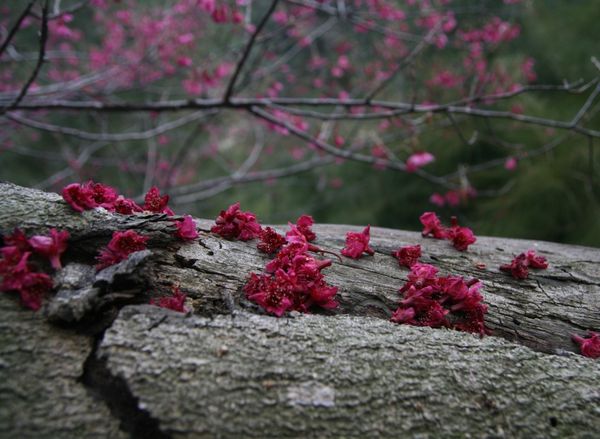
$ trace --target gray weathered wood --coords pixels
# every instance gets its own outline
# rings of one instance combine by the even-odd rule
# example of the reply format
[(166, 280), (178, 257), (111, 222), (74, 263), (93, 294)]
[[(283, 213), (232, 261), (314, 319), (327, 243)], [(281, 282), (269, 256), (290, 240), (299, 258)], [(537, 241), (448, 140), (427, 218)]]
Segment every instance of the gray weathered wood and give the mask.
[(280, 319), (244, 313), (214, 318), (190, 317), (149, 306), (126, 307), (105, 335), (99, 353), (105, 358), (112, 373), (125, 379), (142, 406), (160, 421), (160, 429), (175, 438), (193, 437), (212, 438), (354, 437), (358, 438), (397, 437), (592, 437), (600, 431), (600, 364), (579, 356), (561, 357), (541, 354), (494, 337), (484, 338), (453, 331), (392, 325), (383, 320), (369, 317), (300, 315), (290, 319)]
[(3, 294), (0, 299), (0, 438), (112, 438), (127, 437), (120, 432), (118, 423), (111, 415), (105, 404), (97, 402), (80, 381), (84, 371), (84, 363), (92, 351), (92, 340), (71, 330), (60, 329), (46, 323), (41, 315), (20, 308), (17, 302)]
[[(29, 234), (46, 232), (51, 227), (69, 230), (72, 237), (62, 262), (70, 267), (55, 279), (62, 291), (38, 314), (19, 309), (15, 297), (0, 296), (0, 377), (1, 381), (0, 436), (29, 437), (115, 436), (123, 430), (135, 437), (329, 437), (474, 436), (593, 437), (600, 426), (599, 363), (570, 353), (576, 349), (569, 335), (600, 329), (600, 250), (591, 248), (534, 241), (482, 237), (465, 253), (456, 251), (446, 242), (422, 238), (419, 233), (372, 227), (373, 256), (354, 261), (344, 257), (323, 271), (329, 283), (339, 287), (340, 309), (314, 316), (268, 317), (244, 298), (241, 289), (251, 271), (260, 272), (269, 258), (256, 250), (255, 242), (229, 242), (208, 232), (212, 221), (197, 219), (201, 239), (186, 244), (173, 238), (173, 217), (146, 214), (123, 216), (98, 209), (80, 214), (71, 210), (60, 196), (0, 182), (0, 233), (7, 234), (17, 226)], [(419, 243), (423, 249), (422, 261), (438, 266), (442, 273), (482, 279), (489, 311), (485, 321), (496, 337), (479, 338), (468, 334), (395, 325), (388, 321), (408, 272), (389, 255), (400, 246)], [(89, 269), (100, 246), (107, 244), (113, 231), (131, 228), (150, 236), (149, 251), (96, 276)], [(550, 269), (532, 272), (528, 280), (514, 280), (497, 268), (530, 247), (549, 259)], [(190, 296), (195, 315), (184, 316), (150, 306), (127, 307), (113, 323), (118, 311), (127, 303), (147, 304), (150, 298), (169, 293), (174, 284)], [(340, 252), (346, 232), (359, 227), (318, 224), (316, 244), (325, 250)], [(61, 330), (45, 322), (43, 316), (70, 325)]]

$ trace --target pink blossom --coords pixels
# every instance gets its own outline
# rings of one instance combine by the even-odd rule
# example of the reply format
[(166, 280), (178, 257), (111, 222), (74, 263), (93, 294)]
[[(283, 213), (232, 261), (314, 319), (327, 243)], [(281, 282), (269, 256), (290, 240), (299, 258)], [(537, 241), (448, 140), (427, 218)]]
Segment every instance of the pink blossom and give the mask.
[(238, 239), (244, 241), (250, 240), (259, 237), (261, 226), (256, 220), (256, 215), (251, 212), (242, 212), (240, 209), (240, 202), (232, 204), (227, 210), (221, 212), (215, 221), (215, 225), (211, 228), (211, 232), (216, 233), (226, 239), (233, 240)]
[(144, 210), (139, 206), (132, 200), (124, 197), (121, 195), (117, 197), (114, 203), (115, 212), (122, 214), (132, 214), (137, 212), (141, 212)]
[(536, 255), (535, 250), (530, 250), (525, 253), (522, 253), (515, 257), (511, 263), (503, 265), (499, 267), (501, 271), (510, 272), (513, 277), (517, 279), (524, 279), (528, 277), (529, 273), (529, 267), (536, 269), (545, 269), (548, 267), (548, 263), (545, 257)]
[(63, 188), (62, 193), (63, 198), (75, 211), (80, 212), (92, 209), (97, 206), (94, 200), (93, 200), (91, 191), (80, 184), (74, 183)]
[(468, 248), (468, 246), (476, 242), (476, 238), (470, 228), (458, 226), (457, 218), (453, 216), (451, 219), (452, 223), (452, 227), (447, 230), (448, 239), (452, 241), (453, 246), (460, 251), (466, 251)]
[(459, 205), (461, 200), (461, 195), (458, 191), (450, 190), (444, 195), (445, 200), (448, 205), (454, 207)]
[(532, 58), (526, 58), (521, 65), (521, 71), (527, 82), (535, 82), (537, 78), (537, 76), (534, 69), (535, 63), (534, 59)]
[(517, 168), (518, 161), (517, 160), (515, 157), (508, 157), (505, 162), (504, 165), (504, 167), (506, 170), (513, 171)]
[(300, 233), (302, 233), (305, 237), (308, 242), (314, 241), (316, 238), (316, 234), (312, 231), (312, 227), (314, 223), (312, 216), (304, 214), (299, 217), (296, 222), (296, 225)]
[(414, 246), (404, 246), (391, 254), (398, 259), (399, 265), (408, 267), (409, 268), (419, 261), (418, 260), (421, 256), (421, 248), (419, 244)]
[[(290, 225), (295, 232), (291, 241), (280, 250), (275, 258), (266, 267), (267, 274), (258, 275), (253, 272), (243, 289), (247, 298), (261, 306), (266, 311), (279, 317), (288, 311), (296, 310), (305, 313), (315, 306), (331, 310), (339, 305), (335, 300), (337, 288), (329, 285), (325, 281), (321, 270), (331, 265), (331, 260), (318, 260), (307, 254), (310, 245), (306, 243), (306, 238), (300, 233), (295, 225)], [(280, 235), (272, 234), (267, 230), (264, 234), (269, 233), (273, 238), (277, 245), (280, 241)]]
[(406, 163), (406, 172), (413, 172), (422, 167), (434, 161), (435, 157), (431, 153), (427, 152), (420, 152), (412, 154), (407, 160)]
[(177, 42), (182, 45), (187, 45), (193, 42), (194, 37), (192, 33), (184, 33), (186, 34), (179, 35), (177, 38)]
[(434, 193), (430, 196), (429, 200), (431, 203), (436, 205), (439, 207), (443, 207), (445, 204), (445, 197), (438, 193)]
[(452, 276), (444, 277), (438, 277), (436, 268), (427, 264), (415, 263), (412, 267), (406, 283), (400, 290), (402, 297), (399, 308), (394, 312), (391, 318), (392, 322), (419, 326), (446, 327), (461, 331), (476, 333), (482, 335), (489, 334), (489, 330), (485, 327), (484, 316), (487, 311), (487, 306), (482, 303), (483, 298), (480, 292), (482, 285), (478, 280), (473, 279), (467, 282), (461, 277)]
[(447, 229), (443, 226), (440, 220), (434, 212), (424, 212), (420, 217), (420, 221), (423, 226), (422, 236), (430, 236), (436, 239), (446, 239), (448, 235)]
[(17, 246), (5, 246), (0, 249), (0, 274), (2, 278), (0, 285), (0, 291), (6, 292), (10, 291), (14, 291), (19, 293), (23, 305), (33, 310), (37, 310), (41, 307), (41, 303), (44, 295), (52, 289), (52, 279), (46, 274), (32, 271), (33, 267), (28, 261), (31, 254), (30, 252), (22, 252)]
[(46, 273), (29, 272), (23, 277), (21, 286), (19, 290), (21, 301), (23, 305), (35, 311), (40, 309), (43, 297), (52, 289), (52, 279)]
[(24, 232), (23, 232), (18, 228), (13, 229), (13, 233), (4, 237), (4, 242), (6, 246), (12, 246), (16, 247), (19, 251), (27, 251), (31, 250), (31, 246)]
[(176, 237), (182, 240), (195, 240), (198, 236), (198, 232), (196, 228), (196, 225), (191, 215), (185, 215), (182, 221), (177, 221), (175, 224), (178, 230), (174, 233)]
[(133, 230), (128, 230), (124, 231), (115, 231), (112, 236), (111, 240), (107, 246), (101, 250), (97, 258), (98, 263), (96, 266), (97, 270), (101, 270), (124, 260), (132, 253), (146, 249), (146, 244), (148, 237), (139, 234)]
[(277, 252), (286, 242), (285, 238), (270, 227), (266, 227), (260, 231), (260, 241), (257, 245), (258, 250), (264, 253), (271, 254)]
[(60, 257), (67, 247), (67, 241), (70, 235), (68, 231), (58, 231), (53, 228), (50, 231), (50, 236), (35, 235), (29, 239), (29, 243), (34, 250), (36, 252), (45, 256), (49, 259), (51, 264), (54, 269), (60, 269), (61, 267)]
[(149, 189), (149, 190), (145, 196), (145, 202), (143, 208), (146, 211), (157, 213), (164, 213), (171, 217), (175, 213), (167, 206), (169, 199), (168, 195), (161, 196), (158, 188), (154, 186)]
[(172, 295), (167, 297), (161, 297), (157, 302), (153, 299), (150, 300), (150, 304), (175, 311), (183, 313), (189, 311), (185, 306), (185, 302), (187, 295), (182, 293), (178, 287), (173, 287)]
[(370, 224), (364, 228), (362, 232), (358, 233), (354, 232), (348, 232), (346, 235), (346, 246), (341, 252), (344, 256), (355, 259), (359, 259), (364, 252), (370, 255), (374, 255), (374, 250), (369, 246), (370, 234)]
[(588, 338), (584, 338), (580, 336), (573, 334), (572, 336), (572, 340), (579, 345), (580, 351), (582, 355), (591, 358), (600, 358), (600, 334), (595, 332), (589, 331)]

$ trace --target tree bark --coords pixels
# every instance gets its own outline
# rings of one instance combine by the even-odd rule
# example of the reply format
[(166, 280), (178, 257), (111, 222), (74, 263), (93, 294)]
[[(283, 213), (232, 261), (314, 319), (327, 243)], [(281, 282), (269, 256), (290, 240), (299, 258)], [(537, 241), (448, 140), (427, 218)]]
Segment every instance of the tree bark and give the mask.
[[(30, 235), (53, 227), (71, 232), (63, 270), (55, 275), (56, 292), (38, 315), (21, 309), (14, 295), (1, 295), (0, 372), (1, 388), (0, 435), (25, 437), (130, 436), (135, 437), (325, 437), (480, 436), (591, 437), (600, 427), (600, 364), (575, 354), (570, 334), (600, 329), (600, 250), (591, 248), (534, 241), (482, 237), (466, 252), (458, 252), (446, 242), (423, 238), (418, 233), (371, 228), (371, 244), (376, 254), (356, 261), (344, 258), (323, 271), (329, 284), (339, 286), (339, 309), (310, 316), (293, 313), (280, 319), (267, 316), (245, 299), (241, 289), (250, 272), (261, 272), (269, 257), (258, 252), (254, 242), (227, 241), (209, 232), (211, 221), (195, 220), (203, 232), (198, 240), (184, 244), (173, 237), (174, 218), (147, 214), (125, 216), (98, 209), (77, 214), (57, 195), (0, 183), (0, 232), (8, 234), (17, 226)], [(494, 336), (481, 339), (470, 334), (393, 324), (388, 320), (399, 300), (398, 289), (405, 283), (408, 270), (399, 267), (391, 252), (402, 245), (422, 245), (423, 261), (439, 267), (442, 273), (481, 279), (488, 312), (486, 322)], [(133, 229), (150, 237), (148, 250), (97, 274), (91, 267), (98, 249), (107, 243), (114, 230)], [(515, 280), (497, 268), (530, 247), (549, 259), (549, 269), (532, 272), (527, 280)], [(143, 304), (170, 291), (175, 284), (188, 295), (193, 312), (186, 316)], [(351, 226), (315, 225), (318, 247), (338, 253)]]

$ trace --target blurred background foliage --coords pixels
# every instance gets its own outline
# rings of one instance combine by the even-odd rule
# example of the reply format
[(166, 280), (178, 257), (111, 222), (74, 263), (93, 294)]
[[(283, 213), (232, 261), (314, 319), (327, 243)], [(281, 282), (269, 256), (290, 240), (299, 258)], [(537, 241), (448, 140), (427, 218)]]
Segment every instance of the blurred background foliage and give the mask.
[[(448, 223), (450, 215), (457, 215), (462, 225), (471, 226), (476, 234), (545, 240), (600, 247), (600, 146), (570, 132), (500, 120), (457, 118), (458, 134), (454, 125), (438, 126), (444, 115), (434, 117), (419, 136), (408, 136), (404, 131), (380, 130), (378, 122), (345, 122), (338, 130), (350, 142), (359, 138), (383, 143), (388, 150), (401, 157), (411, 151), (425, 150), (434, 154), (437, 160), (425, 168), (434, 175), (460, 174), (460, 169), (495, 160), (501, 165), (469, 173), (469, 184), (478, 190), (478, 195), (452, 207), (437, 207), (429, 201), (431, 194), (445, 190), (412, 174), (379, 169), (370, 165), (353, 162), (336, 163), (282, 179), (262, 181), (235, 186), (213, 196), (173, 206), (177, 212), (211, 219), (233, 202), (240, 201), (244, 210), (254, 211), (262, 223), (286, 223), (307, 212), (318, 222), (377, 226), (420, 231), (418, 217), (423, 211), (434, 210)], [(75, 159), (83, 141), (60, 135), (1, 126), (6, 139), (0, 154), (0, 179), (57, 191), (65, 184), (90, 178), (110, 184), (129, 196), (139, 196), (151, 183), (169, 191), (179, 185), (231, 173), (246, 158), (255, 143), (265, 143), (256, 167), (278, 167), (313, 156), (299, 140), (290, 136), (270, 135), (264, 140), (254, 127), (258, 122), (244, 114), (231, 111), (219, 116), (218, 125), (212, 119), (168, 133), (167, 144), (159, 144), (160, 138), (107, 144), (76, 173), (49, 181), (64, 168), (64, 156)], [(546, 0), (542, 2), (526, 1), (517, 8), (508, 9), (496, 2), (455, 1), (453, 8), (472, 8), (463, 18), (477, 22), (480, 9), (487, 17), (501, 11), (521, 27), (521, 37), (491, 53), (488, 61), (517, 69), (524, 58), (534, 57), (538, 84), (554, 84), (581, 79), (590, 80), (599, 73), (589, 59), (598, 53), (600, 8), (594, 0)], [(494, 107), (503, 110), (518, 104), (526, 114), (569, 121), (588, 96), (548, 92), (526, 94)], [(139, 116), (104, 113), (78, 115), (74, 123), (73, 113), (54, 114), (53, 123), (95, 132), (100, 127), (109, 127), (111, 132), (127, 131), (133, 126), (149, 130), (155, 121)], [(144, 88), (114, 89), (119, 100), (141, 100), (186, 97), (171, 76)], [(441, 64), (461, 70), (460, 62), (452, 65), (454, 53), (450, 50), (424, 53), (412, 68), (419, 82), (430, 78), (427, 73)], [(362, 48), (354, 62), (370, 55), (370, 34), (354, 34), (351, 28), (327, 34), (330, 40), (318, 41), (323, 51), (345, 38)], [(203, 47), (208, 57), (218, 57), (219, 48), (228, 46), (240, 33), (216, 31)], [(405, 100), (415, 83), (396, 81), (385, 93), (386, 100)], [(306, 69), (310, 56), (310, 50), (288, 63), (297, 77), (314, 74)], [(147, 165), (159, 167), (166, 176), (161, 182), (159, 171), (150, 183), (145, 177)], [(36, 38), (34, 28), (19, 37), (34, 50)], [(519, 156), (517, 168), (509, 171), (502, 165), (507, 156)], [(93, 23), (90, 10), (78, 14), (79, 23)], [(596, 114), (585, 125), (599, 130), (600, 119)], [(190, 164), (173, 179), (174, 163)], [(293, 156), (293, 149), (303, 147), (303, 153)], [(459, 98), (448, 91), (447, 100)], [(557, 147), (542, 149), (553, 141)], [(168, 114), (155, 116), (168, 121)], [(86, 50), (84, 41), (78, 49)]]

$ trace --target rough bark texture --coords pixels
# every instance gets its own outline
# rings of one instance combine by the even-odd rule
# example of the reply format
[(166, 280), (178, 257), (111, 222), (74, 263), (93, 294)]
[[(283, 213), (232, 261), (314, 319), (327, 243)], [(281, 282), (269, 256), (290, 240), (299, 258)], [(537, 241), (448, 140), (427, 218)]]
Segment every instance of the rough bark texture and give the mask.
[(127, 437), (118, 429), (118, 423), (111, 415), (105, 404), (98, 402), (79, 381), (83, 374), (85, 361), (92, 352), (93, 343), (90, 337), (77, 334), (73, 331), (54, 327), (45, 322), (41, 315), (20, 308), (16, 302), (3, 295), (0, 299), (0, 428), (0, 438), (32, 438), (47, 437), (60, 438), (93, 437), (99, 438), (112, 437), (116, 438)]
[[(162, 215), (121, 216), (99, 209), (81, 214), (72, 211), (59, 196), (0, 182), (0, 232), (9, 233), (16, 225), (28, 234), (45, 232), (52, 227), (69, 230), (72, 237), (62, 261), (68, 266), (55, 276), (56, 294), (37, 315), (20, 309), (14, 295), (0, 296), (1, 324), (0, 343), (0, 436), (28, 437), (134, 436), (139, 437), (328, 437), (475, 436), (592, 437), (600, 428), (600, 363), (574, 355), (570, 334), (600, 329), (600, 250), (543, 242), (480, 237), (464, 254), (453, 249), (447, 242), (421, 238), (419, 233), (373, 228), (371, 243), (377, 254), (356, 261), (345, 258), (324, 271), (328, 282), (339, 287), (340, 308), (332, 315), (269, 317), (243, 298), (241, 288), (251, 271), (260, 272), (269, 258), (256, 251), (255, 243), (231, 242), (206, 232), (190, 244), (173, 239), (173, 219)], [(496, 337), (477, 338), (468, 334), (395, 325), (388, 321), (408, 272), (389, 255), (400, 246), (418, 243), (423, 247), (423, 261), (438, 266), (443, 273), (482, 279), (489, 311), (485, 321)], [(131, 228), (150, 236), (149, 252), (139, 252), (123, 263), (99, 273), (90, 268), (99, 247), (107, 243), (113, 231)], [(550, 261), (549, 270), (532, 272), (528, 280), (516, 280), (498, 271), (498, 266), (531, 247)], [(174, 284), (189, 295), (195, 314), (186, 316), (149, 306), (122, 306), (147, 303), (150, 298), (169, 293)], [(335, 252), (342, 248), (345, 233), (357, 227), (326, 225), (316, 226), (319, 247)], [(199, 228), (208, 232), (211, 221), (197, 220)]]
[(145, 408), (161, 422), (161, 428), (175, 437), (370, 437), (414, 437), (419, 435), (493, 437), (501, 436), (564, 437), (583, 432), (599, 432), (600, 416), (591, 414), (600, 406), (600, 388), (590, 383), (600, 383), (600, 368), (585, 359), (549, 356), (491, 337), (484, 339), (452, 331), (392, 325), (381, 319), (349, 316), (300, 316), (290, 319), (267, 318), (245, 313), (214, 318), (186, 317), (149, 306), (126, 307), (105, 335), (100, 350), (113, 374), (123, 377)]

